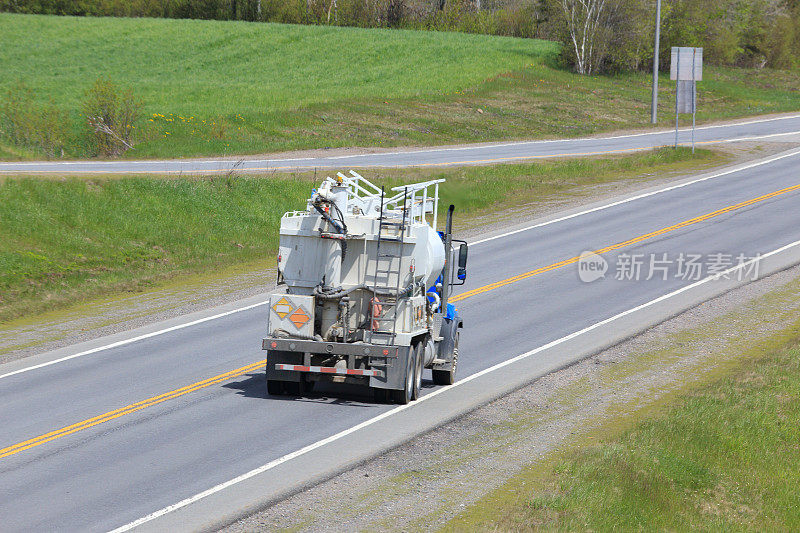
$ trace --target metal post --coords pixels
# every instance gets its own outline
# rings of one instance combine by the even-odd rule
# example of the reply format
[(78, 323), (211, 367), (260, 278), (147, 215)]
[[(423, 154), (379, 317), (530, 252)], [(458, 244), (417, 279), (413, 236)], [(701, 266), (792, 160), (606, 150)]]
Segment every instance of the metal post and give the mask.
[(653, 75), (651, 110), (651, 124), (657, 124), (658, 93), (659, 54), (660, 44), (660, 29), (661, 7), (661, 0), (657, 0), (655, 29), (654, 52)]
[(696, 76), (695, 72), (696, 64), (696, 53), (697, 49), (696, 46), (693, 50), (692, 77), (692, 154), (696, 153), (695, 152), (695, 136), (696, 114)]
[(680, 50), (677, 54), (676, 70), (678, 74), (676, 76), (676, 82), (675, 111), (676, 115), (675, 124), (675, 150), (678, 146), (678, 139), (679, 117), (679, 110), (678, 103), (679, 105), (680, 82), (680, 55), (681, 57)]

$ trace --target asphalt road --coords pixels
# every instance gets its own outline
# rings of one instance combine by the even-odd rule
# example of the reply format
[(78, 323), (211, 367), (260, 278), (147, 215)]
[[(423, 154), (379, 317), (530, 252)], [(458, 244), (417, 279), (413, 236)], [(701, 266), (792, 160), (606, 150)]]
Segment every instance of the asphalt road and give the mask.
[[(267, 309), (257, 304), (250, 308), (51, 364), (47, 354), (0, 366), (0, 514), (3, 531), (98, 531), (114, 529), (156, 512), (160, 516), (143, 527), (164, 530), (199, 525), (186, 520), (210, 513), (220, 516), (252, 506), (384, 448), (467, 407), (463, 387), (441, 388), (425, 382), (425, 394), (432, 399), (404, 409), (371, 403), (356, 390), (326, 392), (302, 398), (266, 397), (260, 343)], [(468, 385), (501, 388), (506, 382), (479, 381), (525, 352), (530, 362), (545, 355), (541, 347), (548, 346), (551, 365), (566, 364), (580, 354), (560, 342), (622, 313), (644, 328), (656, 318), (643, 311), (627, 311), (679, 290), (694, 288), (697, 280), (735, 265), (740, 254), (747, 259), (800, 242), (800, 150), (749, 168), (645, 194), (472, 245), (469, 278), (457, 305), (465, 319), (458, 376)], [(590, 282), (580, 281), (574, 258), (584, 251), (605, 249), (606, 277)], [(235, 493), (240, 484), (199, 494), (255, 470), (247, 482), (271, 476), (257, 492)], [(692, 272), (679, 255), (698, 254), (702, 272)], [(219, 494), (232, 494), (221, 508), (201, 508)], [(171, 513), (169, 507), (188, 498), (199, 502)], [(548, 370), (543, 367), (526, 375), (515, 374), (517, 379), (531, 379)], [(649, 281), (651, 256), (659, 261)], [(609, 322), (610, 336), (623, 334)], [(335, 448), (349, 438), (345, 453)], [(624, 266), (640, 264), (640, 274)], [(637, 278), (617, 280), (617, 272)], [(323, 463), (318, 454), (327, 450), (328, 456)], [(24, 370), (41, 362), (47, 366)], [(380, 416), (381, 425), (369, 425)]]
[[(226, 172), (232, 169), (241, 172), (285, 171), (307, 169), (336, 169), (382, 167), (446, 166), (503, 162), (542, 158), (620, 153), (650, 149), (662, 146), (671, 146), (675, 141), (675, 130), (664, 129), (645, 133), (564, 140), (513, 142), (373, 153), (368, 154), (292, 158), (276, 157), (267, 159), (251, 158), (105, 161), (0, 162), (0, 173), (56, 173), (60, 174), (123, 173), (197, 173)], [(695, 141), (700, 145), (754, 139), (767, 139), (786, 134), (800, 134), (800, 114), (764, 119), (751, 119), (725, 125), (702, 126), (696, 129)], [(679, 142), (685, 145), (691, 143), (691, 129), (680, 129)]]

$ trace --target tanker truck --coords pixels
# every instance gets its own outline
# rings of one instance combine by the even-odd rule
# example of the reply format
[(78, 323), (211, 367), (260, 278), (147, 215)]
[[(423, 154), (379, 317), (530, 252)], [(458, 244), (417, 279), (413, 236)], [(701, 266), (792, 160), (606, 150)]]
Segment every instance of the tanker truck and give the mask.
[(319, 381), (356, 384), (371, 388), (376, 401), (406, 404), (419, 398), (423, 369), (430, 367), (435, 384), (446, 385), (454, 383), (458, 360), (459, 334), (464, 322), (453, 304), (447, 301), (455, 286), (465, 283), (468, 251), (466, 242), (451, 238), (454, 206), (449, 206), (443, 231), (437, 231), (439, 186), (443, 179), (399, 186), (386, 191), (352, 171), (326, 178), (307, 201), (306, 210), (288, 212), (281, 217), (278, 258), (278, 284), (286, 289), (271, 295), (268, 312), (268, 328), (262, 346), (266, 353), (267, 393), (298, 395), (310, 391)]

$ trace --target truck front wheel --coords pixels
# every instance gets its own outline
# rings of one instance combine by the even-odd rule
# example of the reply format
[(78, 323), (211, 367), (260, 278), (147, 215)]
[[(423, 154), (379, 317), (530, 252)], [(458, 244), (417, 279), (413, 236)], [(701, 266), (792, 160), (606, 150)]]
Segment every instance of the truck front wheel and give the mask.
[(455, 375), (457, 367), (459, 339), (460, 332), (456, 332), (453, 348), (452, 364), (450, 365), (450, 369), (446, 370), (432, 370), (432, 374), (433, 380), (436, 385), (452, 385), (455, 381)]

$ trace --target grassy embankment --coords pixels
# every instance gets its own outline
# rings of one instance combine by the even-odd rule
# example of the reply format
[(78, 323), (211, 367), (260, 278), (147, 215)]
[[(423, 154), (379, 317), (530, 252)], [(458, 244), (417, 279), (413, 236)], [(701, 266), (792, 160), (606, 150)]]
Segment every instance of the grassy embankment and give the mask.
[[(731, 346), (733, 366), (712, 381), (680, 395), (656, 411), (632, 416), (640, 421), (631, 427), (631, 417), (621, 422), (612, 415), (595, 437), (582, 438), (576, 448), (553, 456), (519, 474), (456, 517), (444, 529), (448, 531), (528, 531), (532, 530), (587, 531), (797, 531), (800, 527), (800, 402), (800, 322), (744, 351), (741, 346)], [(681, 344), (675, 344), (664, 357), (681, 355)], [(689, 383), (699, 378), (686, 376)]]
[[(145, 102), (136, 145), (125, 157), (173, 157), (222, 154), (239, 154), (326, 147), (422, 145), (550, 136), (572, 136), (631, 127), (649, 127), (649, 75), (642, 74), (584, 78), (553, 66), (558, 44), (544, 41), (454, 33), (183, 20), (48, 17), (0, 14), (0, 95), (21, 80), (34, 90), (40, 103), (50, 102), (69, 113), (71, 130), (65, 149), (66, 157), (85, 157), (90, 152), (82, 140), (80, 110), (84, 92), (101, 75), (130, 88)], [(708, 68), (700, 85), (699, 121), (764, 113), (800, 110), (800, 73)], [(668, 125), (673, 107), (674, 86), (664, 79), (661, 100), (662, 125)], [(42, 158), (42, 154), (0, 143), (1, 159)]]
[[(277, 248), (277, 231), (280, 216), (287, 210), (302, 209), (312, 187), (323, 177), (307, 173), (267, 177), (260, 176), (81, 178), (58, 179), (8, 178), (0, 181), (0, 321), (119, 291), (140, 290), (157, 282), (187, 274), (211, 271), (232, 265), (259, 262), (273, 256)], [(721, 164), (725, 156), (702, 150), (693, 158), (689, 151), (666, 149), (648, 153), (594, 160), (572, 160), (454, 169), (383, 171), (374, 181), (388, 185), (439, 177), (448, 179), (441, 189), (442, 205), (457, 204), (460, 222), (500, 208), (571, 196), (583, 187), (619, 180), (644, 179)], [(364, 175), (374, 179), (375, 174), (365, 171)]]

